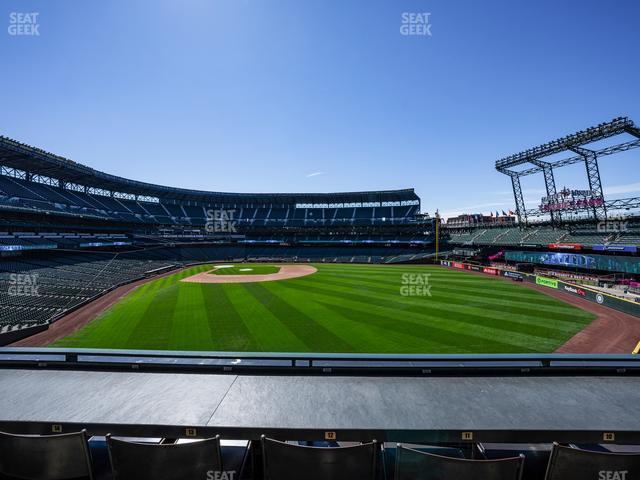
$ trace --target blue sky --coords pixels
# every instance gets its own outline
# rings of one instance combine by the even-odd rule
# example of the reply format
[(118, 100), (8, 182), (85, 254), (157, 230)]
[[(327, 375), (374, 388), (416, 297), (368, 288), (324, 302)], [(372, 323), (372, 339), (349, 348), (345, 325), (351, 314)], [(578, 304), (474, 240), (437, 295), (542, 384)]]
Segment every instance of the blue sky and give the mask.
[[(161, 184), (218, 191), (263, 192), (312, 192), (415, 188), (427, 213), (485, 212), (513, 208), (509, 179), (492, 168), (498, 158), (618, 116), (628, 116), (640, 124), (640, 63), (638, 59), (640, 3), (634, 0), (447, 1), (381, 0), (122, 0), (91, 2), (72, 0), (4, 0), (0, 5), (0, 55), (2, 59), (0, 133), (54, 152), (109, 173)], [(613, 196), (640, 195), (639, 152), (630, 152), (601, 162), (603, 182)], [(12, 36), (7, 33), (11, 12), (38, 12), (39, 36)], [(402, 12), (430, 13), (431, 36), (401, 36)], [(558, 173), (559, 184), (575, 188), (586, 186), (581, 166)], [(534, 202), (542, 196), (543, 180), (537, 176), (523, 183), (527, 198)]]

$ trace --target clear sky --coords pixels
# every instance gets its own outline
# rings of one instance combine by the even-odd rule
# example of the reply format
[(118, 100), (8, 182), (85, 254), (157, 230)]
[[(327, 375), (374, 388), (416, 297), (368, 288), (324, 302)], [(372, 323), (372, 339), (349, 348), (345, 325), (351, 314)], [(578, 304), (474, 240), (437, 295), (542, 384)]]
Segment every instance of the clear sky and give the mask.
[[(113, 174), (155, 183), (216, 191), (263, 192), (324, 192), (414, 187), (423, 200), (423, 211), (449, 214), (513, 208), (509, 179), (493, 170), (495, 159), (618, 116), (628, 116), (640, 125), (640, 1), (540, 0), (455, 0), (1, 0), (0, 9), (1, 96), (0, 133)], [(610, 193), (622, 196), (640, 195), (640, 150), (601, 160), (603, 182)], [(10, 36), (12, 13), (37, 12), (38, 36)], [(402, 35), (400, 30), (404, 13), (429, 13), (430, 35)], [(558, 184), (576, 188), (586, 187), (582, 166), (559, 173)], [(543, 180), (539, 177), (524, 182), (526, 198), (535, 203), (542, 196)]]

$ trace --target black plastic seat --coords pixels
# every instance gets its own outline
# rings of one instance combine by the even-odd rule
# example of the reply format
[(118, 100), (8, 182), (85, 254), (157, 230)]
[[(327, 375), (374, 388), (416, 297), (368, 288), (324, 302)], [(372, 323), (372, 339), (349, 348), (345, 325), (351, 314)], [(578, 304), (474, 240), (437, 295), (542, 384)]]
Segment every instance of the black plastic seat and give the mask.
[(589, 478), (607, 480), (631, 480), (640, 478), (640, 454), (608, 453), (585, 450), (554, 444), (549, 462), (545, 480), (583, 480)]
[(375, 480), (378, 445), (376, 441), (356, 446), (331, 448), (318, 447), (298, 446), (267, 438), (262, 436), (262, 447), (265, 479), (270, 480), (330, 480)]
[(75, 433), (48, 435), (18, 435), (0, 432), (0, 478), (31, 480), (50, 480), (93, 479), (90, 455), (85, 431)]
[(398, 444), (396, 454), (395, 480), (521, 480), (524, 462), (524, 456), (492, 460), (472, 460), (448, 457), (424, 452), (404, 447)]
[(219, 437), (183, 444), (150, 444), (131, 442), (113, 438), (107, 434), (107, 442), (112, 469), (115, 480), (187, 480), (216, 478), (216, 472), (224, 472), (223, 468)]

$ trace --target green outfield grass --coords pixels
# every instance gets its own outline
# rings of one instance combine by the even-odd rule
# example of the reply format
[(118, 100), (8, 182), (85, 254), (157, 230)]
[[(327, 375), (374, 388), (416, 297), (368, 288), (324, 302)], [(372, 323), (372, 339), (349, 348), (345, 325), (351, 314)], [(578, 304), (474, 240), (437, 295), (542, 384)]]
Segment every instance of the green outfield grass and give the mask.
[[(551, 352), (591, 322), (593, 315), (521, 285), (495, 278), (432, 266), (321, 265), (315, 274), (291, 280), (240, 284), (200, 284), (180, 282), (182, 278), (212, 269), (213, 265), (198, 266), (145, 284), (132, 292), (98, 318), (76, 333), (57, 342), (54, 346), (138, 349), (319, 352), (411, 353), (520, 353)], [(427, 286), (418, 274), (430, 274)]]
[(244, 264), (236, 265), (228, 265), (221, 264), (220, 267), (221, 267), (209, 273), (217, 275), (256, 275), (273, 274), (278, 273), (280, 269), (278, 266), (266, 265), (248, 265)]

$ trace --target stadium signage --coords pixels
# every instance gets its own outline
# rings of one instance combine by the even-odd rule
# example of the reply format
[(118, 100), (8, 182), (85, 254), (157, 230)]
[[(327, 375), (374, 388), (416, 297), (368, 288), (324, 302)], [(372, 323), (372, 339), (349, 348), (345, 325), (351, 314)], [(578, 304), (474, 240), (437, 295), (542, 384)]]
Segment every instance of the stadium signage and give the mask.
[(583, 249), (581, 244), (569, 243), (553, 243), (548, 245), (548, 248), (553, 249), (574, 250), (579, 250)]
[(486, 267), (482, 269), (483, 273), (484, 273), (492, 275), (498, 275), (498, 270), (497, 270), (493, 268)]
[(566, 188), (554, 195), (544, 197), (541, 199), (540, 210), (544, 212), (563, 210), (574, 210), (602, 206), (604, 203), (604, 198), (597, 195), (593, 190), (570, 190)]
[(482, 271), (481, 267), (476, 265), (467, 265), (467, 269), (474, 271), (478, 271), (478, 272)]
[(558, 281), (553, 279), (551, 279), (544, 277), (536, 276), (536, 284), (544, 286), (551, 288), (558, 289)]
[(637, 253), (638, 250), (636, 246), (632, 245), (593, 245), (593, 250), (598, 251), (609, 251), (620, 252), (633, 253)]
[(586, 296), (586, 292), (583, 289), (571, 286), (572, 285), (563, 285), (564, 290), (570, 293), (576, 294), (582, 296)]
[(455, 268), (461, 269), (465, 269), (465, 265), (462, 263), (456, 262), (452, 262), (452, 266)]
[(507, 270), (503, 270), (502, 273), (503, 276), (518, 281), (523, 281), (524, 277), (523, 275), (517, 272)]

